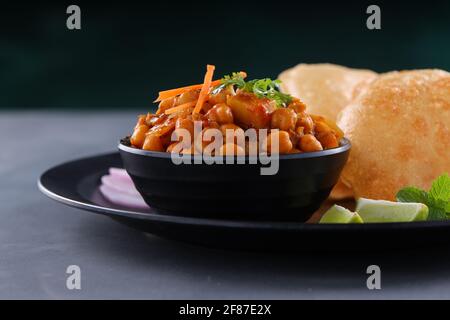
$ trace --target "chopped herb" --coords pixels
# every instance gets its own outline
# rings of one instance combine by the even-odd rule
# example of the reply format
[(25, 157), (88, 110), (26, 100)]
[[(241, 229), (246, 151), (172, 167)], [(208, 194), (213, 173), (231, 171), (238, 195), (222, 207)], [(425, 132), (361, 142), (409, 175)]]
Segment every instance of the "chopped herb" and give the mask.
[(221, 80), (221, 84), (214, 88), (213, 92), (211, 93), (216, 94), (218, 93), (222, 90), (231, 85), (241, 89), (246, 85), (246, 83), (242, 74), (238, 72), (233, 72), (231, 76), (229, 75), (224, 76)]
[(258, 98), (266, 98), (275, 101), (278, 107), (286, 106), (293, 100), (291, 95), (280, 92), (280, 80), (273, 80), (269, 78), (260, 79), (256, 79), (248, 81), (245, 81), (243, 77), (240, 73), (232, 73), (232, 75), (228, 75), (223, 78), (220, 85), (215, 88), (211, 93), (216, 94), (225, 88), (231, 85), (246, 92), (254, 93)]

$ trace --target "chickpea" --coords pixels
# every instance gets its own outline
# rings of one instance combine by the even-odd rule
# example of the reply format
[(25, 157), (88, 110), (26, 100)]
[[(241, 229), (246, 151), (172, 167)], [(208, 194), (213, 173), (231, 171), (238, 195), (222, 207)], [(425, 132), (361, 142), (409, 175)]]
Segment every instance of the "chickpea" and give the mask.
[(304, 135), (305, 134), (304, 131), (304, 127), (300, 127), (300, 126), (296, 128), (295, 133), (300, 137)]
[(157, 116), (151, 117), (147, 120), (146, 118), (147, 125), (151, 127), (159, 125), (165, 122), (168, 118), (168, 116), (164, 114), (162, 114)]
[(224, 124), (220, 126), (220, 129), (222, 133), (224, 142), (227, 142), (226, 138), (227, 136), (227, 131), (229, 132), (228, 134), (231, 138), (231, 134), (234, 135), (234, 143), (239, 144), (240, 144), (239, 140), (244, 142), (245, 138), (245, 133), (243, 129), (236, 125), (231, 123), (229, 124)]
[(298, 99), (294, 99), (288, 106), (288, 108), (292, 109), (297, 113), (303, 113), (306, 109), (306, 104), (305, 104), (301, 101)]
[(241, 147), (233, 143), (227, 143), (225, 144), (220, 147), (219, 152), (220, 155), (237, 156), (244, 156), (245, 154), (245, 150)]
[[(175, 129), (176, 134), (178, 129), (183, 129), (187, 130), (190, 134), (191, 138), (192, 141), (194, 137), (194, 123), (191, 119), (187, 118), (179, 118), (176, 120)], [(182, 134), (177, 134), (177, 138), (179, 138), (181, 135)]]
[(130, 139), (131, 144), (135, 146), (135, 147), (142, 148), (143, 145), (146, 137), (146, 134), (149, 129), (148, 125), (142, 124), (136, 127)]
[(173, 98), (170, 98), (163, 100), (159, 103), (158, 109), (156, 113), (156, 115), (158, 115), (164, 113), (166, 110), (171, 108), (175, 106), (175, 97), (171, 97)]
[(206, 113), (206, 117), (207, 117), (209, 121), (214, 121), (220, 124), (234, 123), (233, 122), (233, 115), (230, 107), (223, 103), (218, 103), (220, 104), (217, 104), (211, 109)]
[(318, 115), (310, 114), (310, 116), (313, 120), (315, 122), (320, 122), (318, 121), (326, 122), (326, 121), (325, 117)]
[[(181, 154), (194, 154), (194, 148), (190, 145), (186, 145), (185, 147), (182, 143), (178, 142), (174, 142), (167, 147), (166, 152), (171, 153), (178, 152)], [(176, 147), (179, 150), (175, 150)]]
[(303, 151), (300, 151), (300, 150), (296, 148), (292, 148), (289, 152), (291, 154), (300, 153)]
[[(338, 127), (336, 123), (322, 116), (312, 115), (311, 116), (316, 126), (320, 122), (329, 127), (333, 132), (336, 136), (338, 141), (344, 136), (344, 134), (342, 130)], [(317, 132), (317, 128), (315, 131)], [(319, 130), (320, 132), (320, 127)]]
[[(206, 148), (209, 144), (214, 143), (215, 139), (215, 137), (213, 134), (211, 139), (210, 137), (210, 140), (205, 138), (205, 134), (208, 130), (212, 130), (216, 128), (212, 128), (206, 127), (208, 128), (204, 128), (199, 135), (198, 134), (194, 142), (194, 144), (195, 150), (201, 153), (203, 152), (204, 148)], [(213, 133), (208, 133), (211, 134)]]
[(266, 141), (267, 151), (271, 153), (272, 151), (272, 140), (277, 141), (278, 141), (278, 151), (280, 154), (284, 154), (289, 152), (292, 149), (293, 145), (290, 139), (289, 133), (285, 131), (272, 131), (268, 136)]
[(173, 142), (175, 143), (172, 143), (167, 147), (166, 152), (171, 153), (172, 153), (174, 148), (180, 143), (176, 142)]
[(161, 140), (159, 136), (154, 134), (148, 134), (145, 139), (142, 149), (150, 151), (164, 151), (164, 148)]
[(300, 140), (301, 135), (299, 135), (296, 131), (292, 130), (290, 130), (288, 131), (290, 138), (290, 139), (292, 143), (294, 146), (298, 144), (299, 138)]
[(293, 109), (283, 108), (278, 108), (272, 113), (271, 124), (271, 128), (277, 128), (284, 131), (293, 130), (294, 130), (297, 122), (297, 115)]
[(150, 130), (149, 134), (152, 133), (152, 134), (156, 134), (160, 136), (166, 135), (167, 134), (171, 134), (175, 127), (176, 119), (174, 118), (165, 118), (167, 119), (163, 122), (153, 126)]
[(162, 144), (164, 149), (168, 147), (173, 141), (171, 141), (171, 136), (172, 132), (169, 132), (171, 133), (165, 134), (161, 136), (160, 137), (161, 144)]
[(150, 127), (152, 127), (153, 123), (155, 122), (158, 117), (158, 116), (154, 114), (148, 113), (145, 117), (144, 123)]
[(192, 146), (188, 148), (182, 148), (184, 149), (180, 152), (183, 154), (190, 154), (194, 155), (195, 154), (199, 154), (199, 152), (194, 148), (196, 147)]
[(220, 129), (220, 124), (215, 121), (207, 121), (207, 125), (205, 126), (212, 128), (221, 130)]
[(316, 121), (315, 124), (315, 128), (314, 130), (316, 134), (323, 134), (328, 132), (332, 132), (333, 130), (324, 122), (320, 121)]
[(314, 123), (311, 117), (305, 113), (300, 113), (299, 115), (298, 113), (297, 127), (299, 127), (299, 126), (304, 128), (304, 132), (305, 134), (309, 134), (313, 133), (314, 127)]
[(183, 148), (181, 153), (184, 154), (189, 155), (187, 154), (193, 155), (198, 154), (198, 153), (194, 147), (193, 146), (188, 148)]
[(184, 93), (179, 96), (176, 102), (176, 105), (179, 105), (193, 101), (195, 101), (198, 99), (200, 91), (198, 90), (192, 90)]
[(323, 150), (321, 143), (311, 134), (304, 134), (300, 139), (298, 146), (302, 151), (308, 152), (319, 151)]
[(176, 137), (175, 140), (171, 140), (171, 141), (175, 141), (176, 143), (180, 143), (182, 144), (184, 148), (188, 148), (192, 146), (193, 144), (193, 137), (190, 138), (192, 139), (189, 139), (183, 136), (181, 133), (180, 133), (176, 131), (181, 129), (176, 129), (175, 132)]
[(324, 149), (328, 149), (335, 148), (339, 146), (339, 143), (336, 136), (332, 131), (327, 131), (329, 132), (322, 133), (317, 136), (317, 138), (320, 142), (322, 145)]
[(240, 131), (244, 132), (244, 130), (240, 127), (237, 125), (233, 124), (229, 123), (231, 124), (224, 124), (220, 126), (220, 130), (222, 131), (223, 135), (225, 135), (227, 129), (235, 131)]
[(138, 120), (136, 124), (134, 129), (135, 129), (139, 126), (145, 124), (146, 124), (146, 115), (139, 115), (138, 118)]

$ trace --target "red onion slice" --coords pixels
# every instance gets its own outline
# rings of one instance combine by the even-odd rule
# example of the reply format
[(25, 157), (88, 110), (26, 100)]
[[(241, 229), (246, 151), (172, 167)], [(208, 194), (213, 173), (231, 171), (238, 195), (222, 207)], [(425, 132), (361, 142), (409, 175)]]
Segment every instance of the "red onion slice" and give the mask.
[(118, 191), (105, 185), (101, 185), (100, 190), (103, 196), (109, 201), (115, 204), (122, 206), (136, 208), (140, 208), (144, 209), (149, 207), (148, 206), (143, 199), (135, 196), (131, 196)]
[(113, 175), (106, 175), (101, 178), (102, 185), (105, 185), (116, 190), (116, 191), (131, 195), (131, 196), (135, 196), (139, 195), (139, 194), (131, 180), (126, 180), (112, 176)]
[(109, 171), (110, 174), (102, 177), (101, 180), (100, 191), (105, 198), (112, 203), (122, 206), (133, 208), (144, 209), (149, 208), (141, 196), (136, 189), (132, 181), (132, 180), (124, 169), (116, 168), (110, 168)]

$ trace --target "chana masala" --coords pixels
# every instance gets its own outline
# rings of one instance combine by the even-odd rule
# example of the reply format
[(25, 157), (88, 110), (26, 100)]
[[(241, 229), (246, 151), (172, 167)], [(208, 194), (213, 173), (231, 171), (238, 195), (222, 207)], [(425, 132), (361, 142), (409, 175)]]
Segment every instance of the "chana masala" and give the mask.
[[(338, 147), (343, 134), (335, 123), (321, 116), (306, 113), (307, 106), (299, 99), (281, 92), (279, 88), (280, 81), (267, 78), (246, 81), (247, 74), (243, 72), (234, 73), (218, 80), (213, 80), (214, 66), (208, 64), (203, 83), (160, 92), (156, 101), (160, 104), (155, 114), (140, 115), (129, 141), (132, 147), (151, 151), (170, 152), (178, 152), (194, 154), (201, 154), (211, 141), (205, 138), (205, 132), (210, 129), (222, 133), (222, 146), (219, 150), (220, 154), (248, 155), (254, 152), (273, 152), (270, 141), (278, 141), (278, 153), (283, 154), (311, 152)], [(256, 133), (263, 129), (267, 129), (267, 136), (262, 140), (258, 134), (257, 148), (250, 148), (250, 143), (245, 134), (246, 129), (255, 129)], [(197, 123), (201, 123), (201, 132), (195, 136), (193, 126)], [(190, 141), (186, 142), (181, 133), (182, 129), (190, 134)], [(226, 137), (230, 132), (234, 135), (231, 140)]]

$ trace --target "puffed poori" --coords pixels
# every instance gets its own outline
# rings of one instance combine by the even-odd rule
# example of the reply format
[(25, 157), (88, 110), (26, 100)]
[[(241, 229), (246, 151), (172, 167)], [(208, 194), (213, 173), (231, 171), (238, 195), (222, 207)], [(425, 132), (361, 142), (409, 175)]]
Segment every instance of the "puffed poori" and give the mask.
[(374, 80), (378, 75), (374, 72), (369, 70), (357, 69), (353, 69), (342, 66), (331, 64), (300, 64), (281, 73), (278, 78), (283, 82), (280, 85), (282, 91), (300, 98), (308, 107), (308, 112), (314, 114), (319, 114), (333, 121), (335, 121), (339, 112), (349, 104), (359, 93), (364, 91), (368, 83)]
[(338, 118), (338, 123), (352, 143), (352, 148), (349, 159), (341, 176), (342, 181), (353, 189), (356, 198), (362, 197), (376, 199), (394, 200), (396, 192), (404, 186), (412, 185), (425, 189), (429, 188), (433, 179), (445, 172), (450, 172), (450, 73), (440, 70), (416, 70), (412, 71), (391, 72), (381, 75), (358, 97), (342, 111)]

